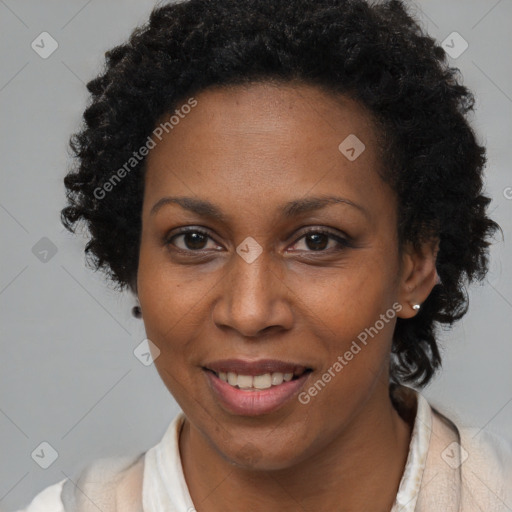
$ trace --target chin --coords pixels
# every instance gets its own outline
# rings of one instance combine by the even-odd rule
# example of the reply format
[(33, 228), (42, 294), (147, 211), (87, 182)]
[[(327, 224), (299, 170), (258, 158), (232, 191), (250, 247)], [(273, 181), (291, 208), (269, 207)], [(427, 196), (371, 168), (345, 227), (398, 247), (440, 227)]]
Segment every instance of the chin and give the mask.
[[(301, 457), (297, 443), (290, 443), (289, 446), (284, 446), (279, 442), (274, 442), (267, 440), (263, 440), (260, 444), (249, 440), (245, 443), (239, 443), (235, 446), (231, 445), (223, 451), (219, 446), (215, 447), (224, 459), (232, 465), (248, 471), (273, 471), (284, 470), (296, 465)], [(279, 446), (279, 451), (274, 448)]]

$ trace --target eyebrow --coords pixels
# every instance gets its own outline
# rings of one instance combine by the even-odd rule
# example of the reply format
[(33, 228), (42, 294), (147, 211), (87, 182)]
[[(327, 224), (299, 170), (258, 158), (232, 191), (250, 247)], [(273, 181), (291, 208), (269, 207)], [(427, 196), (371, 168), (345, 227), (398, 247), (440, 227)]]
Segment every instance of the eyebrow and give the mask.
[[(321, 209), (332, 204), (345, 204), (360, 210), (366, 217), (370, 217), (368, 211), (358, 204), (348, 199), (335, 196), (319, 196), (293, 200), (288, 202), (281, 206), (280, 210), (284, 218), (290, 218)], [(167, 196), (160, 199), (154, 204), (150, 211), (149, 216), (156, 214), (163, 206), (170, 204), (176, 204), (185, 209), (204, 217), (211, 218), (226, 223), (228, 218), (218, 207), (209, 201), (186, 196), (176, 197)]]

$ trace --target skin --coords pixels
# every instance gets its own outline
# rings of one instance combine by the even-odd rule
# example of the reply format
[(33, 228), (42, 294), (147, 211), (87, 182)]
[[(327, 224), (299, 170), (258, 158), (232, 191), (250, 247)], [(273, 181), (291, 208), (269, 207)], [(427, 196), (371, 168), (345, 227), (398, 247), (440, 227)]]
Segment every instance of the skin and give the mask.
[[(411, 304), (424, 302), (435, 284), (436, 244), (426, 244), (417, 250), (407, 246), (398, 252), (396, 196), (378, 174), (380, 164), (375, 126), (367, 112), (355, 102), (308, 85), (256, 83), (246, 87), (210, 88), (195, 96), (198, 103), (151, 151), (147, 158), (137, 288), (147, 335), (161, 352), (154, 362), (159, 374), (187, 417), (179, 439), (184, 474), (197, 511), (253, 510), (264, 511), (389, 511), (393, 504), (407, 457), (412, 427), (399, 416), (388, 397), (388, 368), (395, 317), (306, 405), (294, 398), (276, 412), (254, 417), (240, 416), (225, 410), (214, 397), (202, 366), (214, 360), (229, 358), (268, 358), (297, 362), (313, 368), (304, 389), (322, 377), (364, 329), (373, 325), (395, 302), (403, 305), (398, 317), (409, 318), (416, 314)], [(226, 216), (225, 222), (189, 211), (176, 204), (166, 204), (151, 214), (152, 207), (165, 196), (188, 196), (213, 202)], [(283, 216), (279, 207), (287, 201), (330, 194), (350, 200), (361, 208), (341, 202), (291, 217)], [(337, 147), (350, 134), (355, 134), (367, 146), (357, 159), (350, 162)], [(252, 264), (241, 258), (235, 249), (250, 235), (263, 250)], [(328, 236), (304, 236), (312, 229), (326, 229), (351, 241), (346, 248)], [(186, 225), (207, 231), (208, 237), (173, 236)]]

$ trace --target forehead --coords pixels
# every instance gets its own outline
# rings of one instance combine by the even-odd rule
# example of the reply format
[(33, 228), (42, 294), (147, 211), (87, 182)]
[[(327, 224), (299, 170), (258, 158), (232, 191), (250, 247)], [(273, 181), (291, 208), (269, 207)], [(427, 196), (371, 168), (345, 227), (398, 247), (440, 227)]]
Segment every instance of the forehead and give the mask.
[[(281, 139), (304, 147), (304, 142), (318, 143), (320, 139), (329, 133), (337, 139), (350, 129), (358, 133), (369, 142), (375, 138), (376, 129), (370, 115), (360, 103), (344, 95), (327, 91), (317, 86), (294, 83), (280, 83), (258, 82), (244, 85), (215, 86), (202, 91), (194, 97), (197, 105), (179, 118), (174, 117), (176, 124), (165, 131), (173, 133), (177, 144), (190, 136), (194, 137), (203, 133), (209, 133), (210, 139), (215, 134), (219, 139), (225, 136), (243, 138), (247, 141), (257, 135), (273, 137), (279, 135)], [(157, 124), (164, 123), (169, 118), (169, 114), (164, 114)], [(186, 99), (177, 105), (177, 113), (187, 103)]]
[[(197, 103), (192, 109), (184, 109), (176, 123), (165, 132), (147, 157), (146, 169), (145, 197), (155, 199), (167, 192), (188, 195), (203, 195), (215, 192), (215, 196), (233, 200), (253, 193), (265, 198), (285, 199), (292, 190), (294, 196), (306, 195), (309, 191), (325, 193), (336, 187), (355, 196), (360, 196), (363, 188), (369, 194), (381, 182), (378, 173), (380, 166), (375, 127), (370, 115), (355, 101), (347, 97), (330, 93), (311, 85), (256, 83), (242, 86), (218, 87), (205, 90), (193, 97)], [(165, 114), (158, 122), (163, 123), (170, 118), (170, 114)], [(180, 104), (175, 108), (180, 114)], [(144, 204), (145, 210), (152, 205)]]

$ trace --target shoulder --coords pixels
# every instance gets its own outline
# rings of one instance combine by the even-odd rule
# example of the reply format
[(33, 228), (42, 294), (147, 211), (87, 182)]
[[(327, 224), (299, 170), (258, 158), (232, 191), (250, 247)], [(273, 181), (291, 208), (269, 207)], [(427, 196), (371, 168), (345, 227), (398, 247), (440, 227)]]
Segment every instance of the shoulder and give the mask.
[(476, 504), (483, 510), (491, 512), (503, 512), (511, 509), (512, 505), (512, 441), (499, 436), (487, 431), (476, 429), (468, 429), (460, 428), (462, 454), (465, 460), (461, 467), (463, 503)]
[(505, 467), (509, 469), (512, 464), (510, 457), (512, 456), (512, 437), (507, 438), (487, 430), (475, 428), (465, 428), (463, 427), (459, 429), (461, 435), (461, 439), (465, 440), (466, 444), (474, 449), (477, 454), (479, 453), (497, 460)]
[(508, 438), (502, 437), (489, 431), (475, 428), (460, 428), (461, 445), (464, 450), (463, 455), (466, 461), (461, 468), (467, 473), (472, 473), (474, 477), (480, 478), (483, 481), (491, 481), (502, 484), (508, 488), (509, 492), (512, 491), (512, 439)]
[[(504, 480), (512, 487), (512, 437), (501, 436), (489, 430), (482, 428), (464, 426), (454, 421), (447, 415), (429, 404), (434, 432), (434, 439), (431, 439), (431, 444), (436, 441), (440, 441), (441, 456), (448, 465), (453, 462), (449, 460), (454, 450), (459, 458), (458, 463), (462, 472), (475, 472), (479, 475), (484, 473), (495, 474), (497, 481)], [(426, 418), (422, 418), (424, 424)], [(446, 442), (452, 442), (445, 446)]]
[(140, 502), (142, 491), (142, 483), (144, 467), (144, 453), (135, 455), (107, 457), (96, 459), (90, 462), (72, 478), (67, 478), (44, 489), (36, 495), (27, 507), (15, 512), (40, 512), (93, 511), (98, 509), (97, 504), (102, 504), (102, 511), (121, 510), (130, 511), (135, 503)]
[(419, 468), (419, 487), (416, 511), (421, 512), (429, 512), (433, 510), (456, 510), (460, 512), (503, 512), (512, 510), (512, 440), (483, 429), (465, 427), (452, 420), (418, 393), (417, 408), (415, 426), (426, 447), (423, 468)]
[(88, 464), (79, 474), (76, 478), (66, 480), (63, 485), (61, 498), (65, 511), (70, 510), (83, 512), (96, 511), (99, 505), (103, 512), (118, 510), (129, 512), (141, 501), (145, 452), (136, 455), (116, 456), (97, 459)]
[(47, 487), (38, 493), (32, 500), (26, 508), (19, 510), (15, 512), (64, 512), (64, 507), (61, 498), (61, 494), (64, 482), (68, 479), (64, 479), (59, 482)]
[[(444, 463), (439, 462), (443, 468), (439, 471), (443, 474), (452, 470), (457, 475), (456, 480), (460, 498), (460, 510), (464, 512), (468, 511), (483, 510), (487, 512), (503, 512), (511, 509), (512, 503), (512, 439), (500, 436), (487, 430), (457, 426), (449, 421), (445, 416), (434, 413), (435, 421), (442, 420), (447, 426), (451, 423), (454, 436), (450, 438), (442, 436), (444, 448), (439, 454)], [(447, 473), (446, 479), (452, 478)]]

